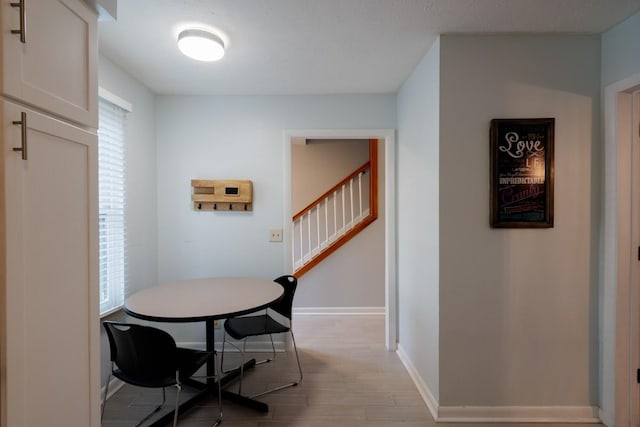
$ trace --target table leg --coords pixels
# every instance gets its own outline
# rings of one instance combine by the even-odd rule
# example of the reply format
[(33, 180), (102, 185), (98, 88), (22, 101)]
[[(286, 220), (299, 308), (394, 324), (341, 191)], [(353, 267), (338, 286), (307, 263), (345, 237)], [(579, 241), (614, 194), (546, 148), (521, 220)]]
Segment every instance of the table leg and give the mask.
[[(206, 350), (208, 351), (215, 351), (215, 320), (205, 320)], [(216, 385), (215, 384), (213, 377), (216, 371), (214, 359), (208, 359), (206, 367), (206, 373), (209, 378), (207, 379), (207, 383), (212, 390), (213, 390), (212, 386)]]

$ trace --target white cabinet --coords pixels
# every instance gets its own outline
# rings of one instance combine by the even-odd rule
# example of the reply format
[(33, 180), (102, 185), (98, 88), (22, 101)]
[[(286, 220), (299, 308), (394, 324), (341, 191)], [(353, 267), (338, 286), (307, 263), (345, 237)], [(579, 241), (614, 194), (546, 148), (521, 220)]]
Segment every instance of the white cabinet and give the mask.
[[(2, 153), (0, 164), (0, 339), (0, 427), (39, 427), (43, 426), (98, 427), (100, 423), (99, 289), (97, 267), (97, 122), (96, 37), (97, 15), (79, 0), (0, 0), (0, 22), (2, 29), (2, 72), (0, 76), (0, 146)], [(24, 22), (26, 43), (20, 42), (20, 23)], [(19, 9), (11, 3), (22, 4), (23, 20)]]
[[(97, 426), (99, 409), (99, 387), (98, 346), (95, 340), (98, 335), (98, 288), (96, 269), (97, 228), (96, 191), (97, 135), (8, 102), (2, 102), (4, 171), (6, 288), (3, 300), (6, 318), (5, 336), (2, 345), (6, 355), (6, 371), (2, 374), (6, 387), (5, 405), (6, 426), (31, 427), (53, 425), (74, 427)], [(26, 161), (14, 147), (22, 148), (22, 124), (13, 124), (26, 117)]]
[(3, 72), (0, 81), (0, 92), (10, 97), (38, 107), (52, 114), (92, 128), (97, 128), (97, 15), (79, 0), (2, 0), (0, 12), (2, 23), (2, 54)]

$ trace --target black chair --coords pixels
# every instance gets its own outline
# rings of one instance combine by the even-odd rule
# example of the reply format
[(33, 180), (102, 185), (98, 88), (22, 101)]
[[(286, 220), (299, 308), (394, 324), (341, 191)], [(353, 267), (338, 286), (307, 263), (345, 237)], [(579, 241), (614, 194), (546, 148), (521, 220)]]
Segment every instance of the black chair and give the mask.
[(242, 353), (242, 359), (239, 367), (240, 371), (240, 379), (238, 393), (242, 395), (242, 383), (246, 345), (248, 337), (269, 335), (272, 349), (272, 357), (255, 363), (257, 364), (266, 363), (272, 361), (276, 355), (272, 334), (289, 332), (291, 336), (299, 373), (299, 377), (296, 381), (275, 387), (266, 391), (250, 396), (251, 399), (284, 388), (298, 385), (302, 380), (303, 376), (292, 327), (292, 308), (294, 296), (297, 285), (297, 278), (291, 275), (285, 275), (273, 280), (284, 287), (284, 296), (269, 306), (263, 314), (230, 318), (225, 321), (221, 366), (224, 366), (224, 351), (228, 335), (239, 341), (243, 341), (242, 348), (230, 341), (227, 341)]
[[(135, 425), (138, 426), (163, 407), (166, 400), (165, 387), (170, 386), (176, 386), (177, 390), (173, 427), (177, 425), (179, 402), (183, 381), (191, 378), (211, 357), (216, 365), (216, 353), (177, 347), (173, 338), (165, 331), (152, 327), (121, 322), (106, 321), (102, 323), (106, 330), (110, 347), (112, 369), (106, 384), (105, 399), (102, 408), (103, 415), (111, 375), (127, 383), (140, 387), (155, 388), (162, 388), (162, 403)], [(219, 416), (214, 425), (218, 425), (222, 418), (220, 381), (218, 381), (218, 398)]]

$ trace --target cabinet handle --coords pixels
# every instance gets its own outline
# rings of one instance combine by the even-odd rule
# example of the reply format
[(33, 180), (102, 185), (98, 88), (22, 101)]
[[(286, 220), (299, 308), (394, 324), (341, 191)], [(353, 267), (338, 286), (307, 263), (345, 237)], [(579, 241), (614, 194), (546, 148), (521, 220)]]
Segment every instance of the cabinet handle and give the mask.
[(25, 13), (24, 0), (19, 0), (19, 2), (14, 2), (10, 3), (10, 7), (18, 7), (20, 10), (20, 30), (11, 30), (11, 34), (19, 34), (21, 43), (26, 43), (26, 38)]
[(22, 153), (22, 159), (27, 161), (27, 116), (25, 112), (21, 112), (21, 120), (11, 122), (15, 125), (21, 125), (21, 147), (13, 147), (13, 151)]

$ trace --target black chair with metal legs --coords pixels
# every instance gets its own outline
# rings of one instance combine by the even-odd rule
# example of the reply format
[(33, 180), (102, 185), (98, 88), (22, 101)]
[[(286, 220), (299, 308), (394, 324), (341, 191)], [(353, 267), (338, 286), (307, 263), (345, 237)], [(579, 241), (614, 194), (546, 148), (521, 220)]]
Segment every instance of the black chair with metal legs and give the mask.
[[(272, 334), (290, 332), (295, 353), (299, 376), (296, 381), (281, 385), (249, 397), (253, 398), (288, 387), (299, 385), (302, 380), (303, 376), (292, 327), (292, 306), (297, 284), (297, 278), (291, 275), (285, 275), (273, 280), (283, 286), (284, 290), (283, 297), (269, 306), (263, 314), (230, 318), (225, 321), (221, 366), (224, 365), (225, 346), (227, 342), (235, 347), (240, 351), (242, 358), (239, 368), (241, 372), (238, 393), (242, 395), (242, 386), (244, 359), (246, 344), (248, 337), (269, 335), (272, 349), (272, 357), (255, 363), (258, 364), (270, 362), (275, 358), (276, 354)], [(239, 341), (243, 341), (242, 348), (227, 339), (227, 335)], [(282, 320), (276, 320), (279, 316)]]
[[(175, 386), (177, 390), (175, 409), (173, 420), (173, 427), (177, 425), (179, 401), (183, 382), (193, 377), (196, 372), (213, 357), (216, 368), (216, 378), (219, 379), (216, 357), (216, 352), (212, 352), (177, 347), (174, 339), (165, 331), (152, 327), (121, 322), (106, 321), (102, 323), (106, 330), (110, 347), (112, 369), (106, 384), (105, 399), (102, 408), (103, 415), (111, 375), (127, 383), (140, 387), (155, 388), (162, 388), (162, 403), (140, 421), (136, 426), (141, 424), (164, 406), (166, 399), (165, 388), (169, 386)], [(217, 426), (222, 420), (222, 415), (220, 381), (218, 381), (218, 402), (219, 416), (213, 425)]]

